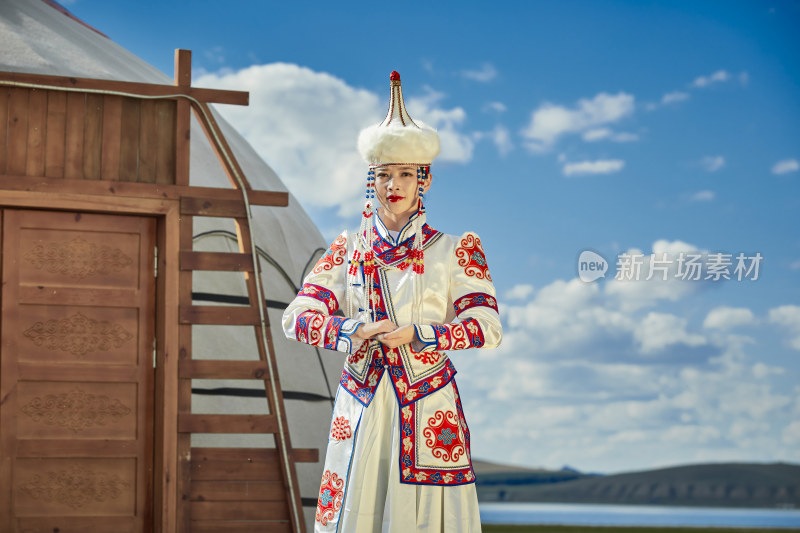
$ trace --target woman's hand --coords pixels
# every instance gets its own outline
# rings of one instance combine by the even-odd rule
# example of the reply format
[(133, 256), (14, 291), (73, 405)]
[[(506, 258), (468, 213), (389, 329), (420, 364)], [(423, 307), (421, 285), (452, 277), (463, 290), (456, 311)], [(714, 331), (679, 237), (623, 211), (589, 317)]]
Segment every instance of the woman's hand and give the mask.
[(352, 336), (362, 340), (373, 339), (377, 340), (389, 348), (395, 348), (401, 345), (410, 343), (416, 338), (416, 332), (413, 325), (409, 325), (398, 327), (389, 319), (384, 319), (380, 321), (372, 323), (366, 323), (359, 326)]
[(394, 329), (394, 330), (377, 336), (377, 340), (389, 348), (396, 348), (401, 345), (410, 343), (416, 338), (416, 332), (413, 325), (407, 325)]
[(384, 319), (377, 322), (361, 324), (353, 334), (356, 338), (364, 340), (375, 338), (377, 336), (396, 330), (397, 326), (389, 319)]

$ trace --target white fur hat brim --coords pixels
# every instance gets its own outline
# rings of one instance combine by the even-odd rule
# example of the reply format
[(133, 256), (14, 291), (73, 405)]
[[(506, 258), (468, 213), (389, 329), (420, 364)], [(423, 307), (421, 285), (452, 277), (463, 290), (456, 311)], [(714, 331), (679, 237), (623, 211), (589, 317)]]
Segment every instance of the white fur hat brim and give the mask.
[(360, 132), (357, 144), (360, 154), (369, 165), (396, 164), (406, 163), (411, 164), (429, 165), (440, 152), (440, 142), (437, 130), (417, 120), (407, 125), (395, 124), (384, 125), (383, 123), (365, 128)]

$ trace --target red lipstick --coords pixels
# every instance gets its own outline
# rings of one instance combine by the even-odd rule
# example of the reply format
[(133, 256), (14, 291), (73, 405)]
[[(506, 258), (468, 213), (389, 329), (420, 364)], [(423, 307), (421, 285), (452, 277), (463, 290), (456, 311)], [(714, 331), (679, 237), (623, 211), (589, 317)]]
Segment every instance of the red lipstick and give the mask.
[(388, 201), (392, 202), (396, 202), (403, 199), (403, 197), (402, 196), (392, 195), (388, 195), (387, 198)]

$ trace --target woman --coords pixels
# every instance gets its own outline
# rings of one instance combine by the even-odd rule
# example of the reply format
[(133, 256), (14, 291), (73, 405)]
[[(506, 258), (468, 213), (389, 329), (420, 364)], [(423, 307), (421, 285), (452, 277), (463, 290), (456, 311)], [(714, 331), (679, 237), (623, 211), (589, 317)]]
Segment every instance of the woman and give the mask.
[(502, 335), (492, 281), (478, 235), (468, 232), (458, 237), (440, 233), (426, 224), (422, 200), (433, 180), (428, 168), (440, 149), (437, 131), (419, 121), (414, 122), (405, 110), (399, 74), (392, 72), (390, 109), (384, 121), (359, 133), (358, 149), (369, 165), (365, 208), (359, 231), (339, 235), (306, 278), (302, 289), (283, 314), (283, 327), (287, 337), (318, 346), (348, 353), (336, 397), (316, 515), (315, 531), (368, 532), (480, 532), (479, 512), (470, 453), (470, 437), (453, 375), (457, 372), (445, 351), (475, 347), (496, 348)]

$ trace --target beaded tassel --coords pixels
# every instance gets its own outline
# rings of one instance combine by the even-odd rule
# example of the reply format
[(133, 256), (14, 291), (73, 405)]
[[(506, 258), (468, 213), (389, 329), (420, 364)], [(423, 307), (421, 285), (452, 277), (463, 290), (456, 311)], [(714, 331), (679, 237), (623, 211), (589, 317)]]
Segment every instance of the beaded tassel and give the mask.
[[(354, 286), (359, 274), (359, 265), (363, 266), (368, 252), (371, 253), (372, 243), (372, 234), (374, 226), (373, 220), (375, 192), (375, 177), (374, 170), (370, 169), (368, 172), (365, 196), (365, 203), (359, 230), (356, 236), (353, 255), (350, 262), (346, 294), (346, 305), (350, 316), (355, 316), (351, 290), (354, 290)], [(370, 296), (372, 287), (371, 277), (365, 276), (365, 283), (361, 284), (364, 301), (367, 306), (367, 311), (372, 312)]]
[(421, 166), (417, 168), (418, 193), (418, 205), (417, 216), (415, 220), (415, 236), (412, 250), (410, 252), (412, 267), (412, 283), (415, 300), (413, 307), (413, 324), (421, 324), (421, 320), (423, 304), (423, 278), (421, 277), (424, 272), (424, 260), (422, 245), (423, 238), (422, 231), (422, 215), (425, 211), (423, 200), (424, 200), (424, 185), (427, 178), (429, 167), (425, 166)]

